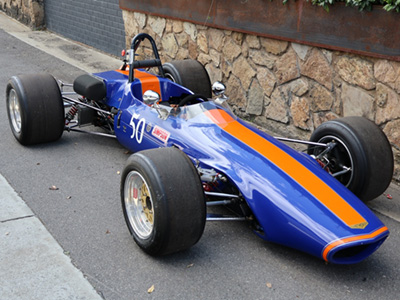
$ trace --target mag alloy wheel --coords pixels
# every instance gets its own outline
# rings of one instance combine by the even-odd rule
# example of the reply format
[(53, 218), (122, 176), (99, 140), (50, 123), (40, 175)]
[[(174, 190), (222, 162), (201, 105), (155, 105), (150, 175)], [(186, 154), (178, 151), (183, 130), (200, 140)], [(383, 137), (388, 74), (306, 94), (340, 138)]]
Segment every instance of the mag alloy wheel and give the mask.
[(57, 82), (53, 76), (43, 73), (37, 74), (25, 74), (11, 77), (6, 87), (6, 102), (7, 112), (12, 133), (19, 143), (23, 145), (33, 145), (37, 144), (57, 141), (61, 136), (64, 130), (65, 124), (63, 99)]
[[(328, 171), (345, 186), (363, 201), (369, 201), (381, 195), (386, 189), (392, 180), (394, 163), (391, 146), (387, 138), (381, 129), (374, 122), (362, 117), (353, 116), (347, 117), (339, 118), (325, 122), (318, 127), (310, 137), (310, 141), (315, 142), (326, 143), (335, 142), (335, 146), (329, 152), (322, 155), (321, 161), (323, 166), (329, 169)], [(325, 149), (311, 145), (308, 149), (308, 153), (317, 156), (322, 153)]]
[(16, 89), (11, 89), (8, 96), (9, 97), (8, 102), (8, 106), (10, 119), (13, 130), (18, 134), (21, 132), (21, 114), (20, 105), (17, 94), (15, 90)]
[(154, 219), (153, 202), (148, 185), (142, 176), (136, 171), (131, 171), (126, 178), (125, 191), (124, 193), (125, 197), (124, 201), (128, 220), (134, 231), (141, 239), (146, 239), (152, 234), (154, 223)]
[(206, 206), (202, 184), (196, 168), (188, 156), (174, 147), (144, 150), (133, 154), (129, 157), (122, 173), (120, 190), (122, 209), (127, 226), (134, 240), (139, 247), (148, 254), (155, 256), (165, 255), (185, 250), (197, 243), (203, 232), (206, 219)]
[(327, 167), (328, 167), (331, 174), (345, 186), (348, 187), (352, 181), (353, 177), (354, 164), (352, 155), (345, 143), (340, 139), (336, 137), (332, 136), (325, 136), (317, 142), (322, 143), (328, 143), (333, 142), (337, 145), (330, 151), (324, 157), (327, 163)]

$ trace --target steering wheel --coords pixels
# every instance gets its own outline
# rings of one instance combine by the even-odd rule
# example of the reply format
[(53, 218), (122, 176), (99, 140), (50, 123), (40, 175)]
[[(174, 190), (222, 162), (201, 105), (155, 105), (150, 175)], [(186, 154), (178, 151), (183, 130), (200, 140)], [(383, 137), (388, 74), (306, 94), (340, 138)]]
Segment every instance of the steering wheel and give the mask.
[(184, 98), (179, 102), (178, 107), (184, 106), (185, 105), (190, 102), (194, 101), (198, 103), (201, 102), (197, 99), (201, 99), (205, 101), (209, 101), (208, 100), (205, 96), (198, 94), (192, 94), (194, 95), (189, 95)]

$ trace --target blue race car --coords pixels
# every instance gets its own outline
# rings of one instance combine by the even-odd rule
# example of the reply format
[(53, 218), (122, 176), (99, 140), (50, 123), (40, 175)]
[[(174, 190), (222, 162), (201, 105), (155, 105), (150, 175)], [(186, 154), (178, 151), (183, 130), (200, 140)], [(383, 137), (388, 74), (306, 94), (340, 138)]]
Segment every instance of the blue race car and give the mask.
[[(333, 263), (346, 264), (360, 262), (374, 252), (389, 235), (388, 229), (363, 202), (370, 200), (383, 193), (390, 183), (393, 172), (393, 157), (390, 145), (385, 135), (374, 123), (362, 117), (345, 117), (326, 122), (316, 129), (308, 141), (272, 137), (234, 115), (227, 104), (224, 84), (217, 82), (211, 86), (207, 72), (201, 64), (193, 60), (173, 61), (162, 65), (155, 43), (151, 36), (141, 33), (133, 38), (128, 61), (118, 70), (78, 76), (72, 86), (75, 92), (64, 92), (66, 84), (58, 82), (49, 74), (41, 74), (14, 76), (9, 80), (6, 91), (7, 108), (11, 129), (16, 139), (23, 145), (57, 141), (64, 131), (88, 132), (115, 138), (125, 147), (135, 153), (130, 156), (122, 173), (120, 190), (123, 212), (128, 227), (136, 243), (148, 254), (157, 256), (177, 252), (193, 246), (201, 237), (206, 221), (244, 220), (250, 224), (256, 234), (263, 239), (298, 249)], [(150, 45), (155, 58), (144, 60), (135, 60), (136, 50), (145, 39)], [(207, 213), (207, 207), (215, 205), (227, 207), (226, 213), (218, 214)], [(304, 152), (293, 150), (286, 142), (304, 143), (307, 148)], [(101, 132), (81, 129), (86, 125), (95, 125), (105, 130)], [(156, 68), (158, 75), (151, 72), (147, 68)]]

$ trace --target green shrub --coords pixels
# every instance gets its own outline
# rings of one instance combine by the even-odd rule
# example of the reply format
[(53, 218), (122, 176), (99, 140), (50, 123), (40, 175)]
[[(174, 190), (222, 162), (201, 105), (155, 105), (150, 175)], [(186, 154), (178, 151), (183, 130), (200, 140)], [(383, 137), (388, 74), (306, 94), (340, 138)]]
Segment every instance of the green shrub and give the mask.
[[(345, 2), (347, 6), (353, 7), (357, 7), (361, 11), (371, 11), (374, 5), (383, 5), (383, 9), (387, 11), (391, 11), (400, 12), (400, 0), (310, 0), (313, 5), (317, 5), (322, 7), (329, 12), (329, 6), (334, 5), (335, 2)], [(283, 3), (285, 3), (289, 0), (283, 0)]]
[(393, 11), (400, 12), (400, 0), (383, 0), (384, 4), (385, 4), (383, 8), (388, 11)]

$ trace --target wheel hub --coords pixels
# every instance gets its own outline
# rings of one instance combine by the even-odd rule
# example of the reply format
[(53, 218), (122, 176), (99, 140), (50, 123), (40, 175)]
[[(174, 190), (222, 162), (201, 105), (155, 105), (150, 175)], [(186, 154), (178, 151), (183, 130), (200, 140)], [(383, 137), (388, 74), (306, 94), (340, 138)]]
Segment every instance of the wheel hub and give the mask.
[(152, 234), (154, 223), (154, 214), (152, 198), (147, 183), (138, 171), (131, 171), (126, 177), (124, 190), (125, 192), (125, 205), (128, 218), (131, 226), (136, 234), (143, 239), (147, 238)]
[(9, 110), (11, 123), (13, 128), (15, 132), (19, 134), (21, 131), (21, 112), (19, 103), (17, 95), (15, 90), (11, 89), (9, 93)]
[(324, 143), (333, 142), (337, 145), (324, 155), (327, 163), (325, 164), (324, 168), (329, 169), (330, 173), (344, 185), (348, 188), (353, 178), (353, 167), (354, 161), (353, 157), (351, 153), (343, 141), (333, 136), (325, 136), (317, 142)]

